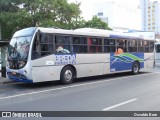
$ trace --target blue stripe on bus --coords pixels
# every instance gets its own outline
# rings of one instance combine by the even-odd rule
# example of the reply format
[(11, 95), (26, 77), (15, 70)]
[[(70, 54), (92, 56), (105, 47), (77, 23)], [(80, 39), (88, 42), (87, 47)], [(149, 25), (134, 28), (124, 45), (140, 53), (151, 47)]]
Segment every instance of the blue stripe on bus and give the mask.
[(135, 39), (143, 40), (143, 38), (130, 36), (117, 35), (110, 35), (111, 38), (122, 38)]
[(33, 80), (26, 79), (22, 79), (15, 77), (10, 77), (8, 76), (10, 80), (18, 82), (24, 82), (29, 83), (33, 83)]
[[(123, 61), (123, 59), (114, 58), (113, 55), (114, 57), (114, 53), (111, 53), (110, 56), (111, 56), (110, 61), (110, 71), (113, 72), (120, 71), (131, 70), (132, 69), (132, 65), (134, 61), (129, 58), (128, 57), (127, 61)], [(144, 59), (144, 53), (131, 53), (134, 55), (142, 59)], [(139, 62), (140, 64), (140, 68), (144, 68), (144, 62)]]

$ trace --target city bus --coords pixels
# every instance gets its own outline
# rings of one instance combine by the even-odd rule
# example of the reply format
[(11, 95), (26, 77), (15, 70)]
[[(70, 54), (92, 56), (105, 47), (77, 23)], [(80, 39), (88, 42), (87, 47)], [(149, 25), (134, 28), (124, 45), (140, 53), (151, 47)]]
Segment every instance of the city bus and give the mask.
[(11, 80), (19, 82), (25, 82), (32, 83), (48, 81), (60, 80), (62, 84), (67, 84), (72, 83), (74, 79), (79, 78), (92, 76), (96, 76), (114, 73), (125, 72), (131, 71), (134, 74), (138, 74), (140, 69), (151, 67), (153, 67), (154, 61), (154, 39), (145, 38), (136, 36), (128, 35), (125, 33), (120, 33), (107, 30), (94, 29), (90, 28), (84, 28), (73, 30), (68, 30), (51, 28), (31, 27), (17, 31), (13, 36), (9, 44), (7, 61), (6, 70), (6, 76)]
[(155, 45), (155, 66), (160, 66), (160, 42), (156, 42)]

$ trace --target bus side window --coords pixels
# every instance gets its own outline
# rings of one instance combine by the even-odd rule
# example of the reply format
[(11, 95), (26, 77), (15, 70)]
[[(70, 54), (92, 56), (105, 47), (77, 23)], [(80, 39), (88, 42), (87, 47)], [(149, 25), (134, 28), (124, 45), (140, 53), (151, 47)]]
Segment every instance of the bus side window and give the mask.
[(145, 52), (149, 52), (149, 41), (143, 41), (144, 51)]
[(69, 50), (68, 46), (62, 47), (64, 46), (58, 46), (56, 50), (57, 53), (70, 53), (70, 51), (64, 48), (67, 47)]
[(115, 52), (116, 50), (115, 43), (115, 39), (111, 39), (105, 38), (104, 41), (104, 53)]
[(128, 40), (128, 52), (137, 52), (137, 41), (135, 40)]
[(102, 39), (100, 38), (88, 38), (89, 52), (90, 53), (102, 53)]
[(53, 36), (52, 34), (40, 33), (41, 34), (37, 34), (34, 41), (33, 45), (32, 58), (34, 59), (39, 58), (44, 56), (49, 55), (53, 53), (54, 53), (53, 44)]
[(33, 45), (32, 54), (32, 59), (35, 59), (40, 57), (41, 56), (40, 49), (40, 34), (37, 33), (37, 35), (35, 37)]
[(153, 52), (154, 50), (154, 42), (152, 41), (150, 41), (150, 47), (149, 52)]
[(123, 50), (123, 52), (127, 52), (127, 44), (126, 46), (127, 42), (127, 41), (123, 39), (117, 39), (116, 42), (116, 48), (118, 49), (119, 48)]
[(62, 36), (58, 35), (56, 36), (55, 37), (55, 41), (56, 49), (56, 53), (65, 54), (71, 53), (70, 52), (70, 37), (68, 36)]
[(53, 34), (45, 33), (43, 33), (41, 38), (40, 41), (41, 52), (41, 56), (45, 56), (50, 55), (54, 53), (53, 39)]
[(85, 37), (77, 36), (73, 36), (72, 39), (72, 47), (73, 53), (87, 53), (87, 38)]
[(139, 40), (141, 41), (138, 41), (138, 52), (144, 52), (143, 41)]

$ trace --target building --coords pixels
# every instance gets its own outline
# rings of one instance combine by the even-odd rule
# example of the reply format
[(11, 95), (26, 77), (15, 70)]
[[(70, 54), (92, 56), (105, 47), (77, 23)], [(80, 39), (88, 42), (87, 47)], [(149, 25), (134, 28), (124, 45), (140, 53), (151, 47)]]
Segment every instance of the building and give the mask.
[(97, 15), (97, 17), (102, 19), (104, 22), (108, 23), (108, 26), (113, 29), (114, 28), (125, 28), (132, 29), (141, 30), (141, 12), (137, 4), (137, 7), (134, 7), (134, 8), (130, 6), (125, 3), (124, 4), (116, 1), (117, 0), (110, 0), (112, 1), (107, 1), (96, 3), (94, 6), (94, 15)]
[(160, 13), (159, 15), (160, 7), (160, 3), (158, 3), (158, 0), (141, 0), (140, 7), (141, 5), (142, 15), (142, 30), (145, 31), (152, 31), (156, 33), (157, 34), (159, 34), (160, 32), (160, 21), (159, 23), (160, 19)]

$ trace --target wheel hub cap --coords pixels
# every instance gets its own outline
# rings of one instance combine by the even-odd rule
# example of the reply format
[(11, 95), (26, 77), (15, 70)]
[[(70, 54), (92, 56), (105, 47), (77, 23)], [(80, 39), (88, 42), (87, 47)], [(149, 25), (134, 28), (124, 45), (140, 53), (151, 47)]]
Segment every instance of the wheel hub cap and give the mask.
[(66, 81), (70, 81), (72, 77), (72, 72), (70, 70), (66, 70), (65, 75), (65, 77)]

